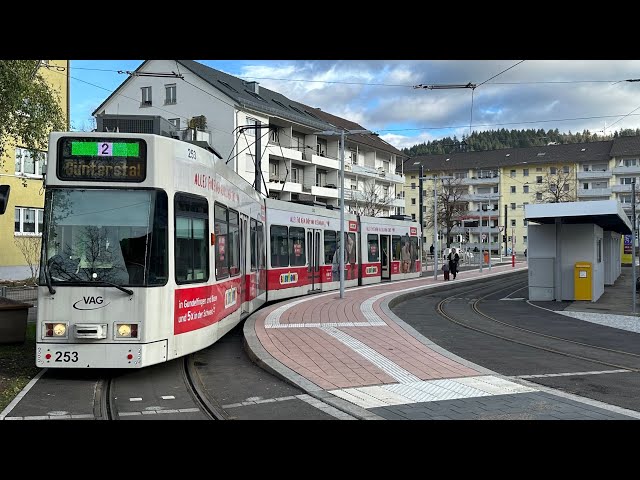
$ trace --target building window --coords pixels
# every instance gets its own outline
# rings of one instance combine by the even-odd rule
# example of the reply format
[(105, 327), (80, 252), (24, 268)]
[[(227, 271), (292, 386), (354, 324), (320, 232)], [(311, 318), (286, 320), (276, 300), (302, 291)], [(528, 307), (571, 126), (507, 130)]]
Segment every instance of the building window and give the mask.
[(536, 192), (536, 200), (542, 200), (542, 193), (538, 192), (537, 194)]
[(529, 176), (529, 169), (523, 169), (523, 176)]
[(568, 174), (570, 171), (570, 167), (568, 165), (564, 165), (566, 166), (563, 166), (563, 173)]
[(21, 175), (41, 177), (46, 170), (47, 156), (46, 152), (36, 151), (35, 153), (27, 149), (19, 147), (16, 147), (15, 152), (15, 172), (17, 175)]
[(291, 174), (291, 181), (295, 183), (299, 183), (302, 184), (303, 182), (303, 170), (298, 167), (292, 167)]
[(320, 156), (324, 157), (326, 156), (327, 146), (327, 140), (325, 139), (318, 138), (317, 141), (316, 150), (316, 154)]
[(523, 192), (525, 193), (529, 193), (529, 185), (524, 185), (523, 188)]
[[(259, 123), (257, 119), (250, 117), (246, 116), (246, 125), (249, 126), (258, 125)], [(256, 135), (256, 129), (252, 128), (248, 128), (244, 130), (245, 134), (252, 137)]]
[(510, 170), (510, 177), (514, 178), (515, 176), (516, 178), (516, 170)]
[(412, 176), (409, 178), (414, 179), (417, 177), (415, 175), (410, 175)]
[(516, 186), (511, 186), (510, 189), (511, 193), (516, 193)]
[(538, 184), (542, 184), (543, 177), (541, 176), (537, 176), (536, 179), (536, 183)]
[(550, 167), (550, 174), (554, 174), (553, 175), (557, 174), (557, 168), (555, 167)]
[(30, 208), (26, 207), (15, 207), (15, 214), (14, 235), (41, 235), (43, 226), (43, 209)]
[(551, 183), (549, 187), (550, 191), (554, 193), (556, 192), (557, 188), (556, 184), (555, 183)]
[(516, 221), (515, 219), (511, 219), (511, 226), (514, 227), (516, 226)]
[(168, 119), (168, 120), (177, 130), (180, 129), (180, 118), (175, 118), (171, 119)]
[(583, 188), (584, 190), (588, 190), (589, 188), (589, 183), (583, 183)]
[(416, 199), (414, 198), (411, 199), (411, 204), (414, 205), (416, 204)]
[(523, 243), (526, 244), (527, 244), (527, 241), (528, 239), (526, 235), (524, 236), (523, 237)]
[(629, 167), (636, 166), (637, 164), (637, 158), (634, 158), (630, 159), (624, 159), (622, 162), (622, 166)]
[(318, 169), (316, 173), (316, 186), (320, 187), (324, 187), (326, 185), (326, 181), (327, 171), (325, 170)]
[(411, 189), (414, 190), (416, 189), (416, 183), (411, 183)]
[(524, 219), (523, 222), (523, 226), (525, 226), (525, 228), (528, 224), (528, 220)]
[(416, 219), (416, 215), (417, 214), (413, 213), (411, 215), (413, 221), (417, 220)]
[(141, 90), (141, 107), (151, 106), (152, 104), (152, 91), (150, 86), (146, 87), (142, 87)]
[(304, 148), (304, 144), (305, 138), (304, 134), (301, 133), (296, 131), (292, 131), (291, 144), (291, 148), (296, 149), (301, 152)]
[(516, 208), (516, 203), (511, 203), (510, 206), (511, 210), (515, 210)]
[(269, 129), (269, 142), (279, 144), (279, 131), (278, 127), (274, 126), (270, 126)]
[(565, 184), (563, 187), (564, 192), (569, 192), (570, 187), (569, 184)]
[(167, 105), (176, 104), (177, 100), (176, 99), (176, 84), (172, 84), (168, 85), (165, 85), (165, 105)]
[(633, 177), (624, 177), (620, 179), (620, 184), (623, 185), (630, 185), (633, 183), (634, 183), (635, 178)]
[(269, 164), (269, 181), (273, 182), (274, 180), (275, 182), (279, 181), (279, 163), (276, 161), (270, 161)]
[(542, 167), (536, 167), (536, 172), (541, 172), (543, 171)]

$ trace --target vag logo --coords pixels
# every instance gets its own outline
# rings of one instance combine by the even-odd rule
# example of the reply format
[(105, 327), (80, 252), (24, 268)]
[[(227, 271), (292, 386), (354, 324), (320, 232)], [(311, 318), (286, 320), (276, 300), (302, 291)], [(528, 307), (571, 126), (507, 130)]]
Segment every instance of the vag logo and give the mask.
[(298, 274), (294, 272), (289, 272), (287, 273), (281, 274), (279, 278), (279, 283), (282, 284), (280, 285), (297, 283), (298, 279)]
[(102, 308), (106, 307), (110, 302), (105, 304), (102, 296), (83, 296), (81, 300), (76, 301), (73, 305), (73, 308), (79, 310), (90, 310)]
[(225, 308), (227, 308), (236, 304), (237, 298), (237, 289), (238, 288), (234, 287), (230, 289), (225, 291)]

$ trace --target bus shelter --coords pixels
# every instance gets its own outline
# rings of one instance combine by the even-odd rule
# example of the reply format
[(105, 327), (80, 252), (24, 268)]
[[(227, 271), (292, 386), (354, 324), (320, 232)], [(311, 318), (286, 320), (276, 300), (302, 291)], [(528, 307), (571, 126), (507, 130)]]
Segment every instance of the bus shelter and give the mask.
[(602, 201), (572, 202), (547, 204), (533, 204), (525, 206), (525, 219), (528, 223), (528, 269), (529, 299), (533, 301), (565, 301), (584, 300), (597, 301), (604, 292), (604, 285), (613, 285), (621, 272), (621, 236), (630, 234), (632, 230), (631, 223), (617, 200), (606, 200)]

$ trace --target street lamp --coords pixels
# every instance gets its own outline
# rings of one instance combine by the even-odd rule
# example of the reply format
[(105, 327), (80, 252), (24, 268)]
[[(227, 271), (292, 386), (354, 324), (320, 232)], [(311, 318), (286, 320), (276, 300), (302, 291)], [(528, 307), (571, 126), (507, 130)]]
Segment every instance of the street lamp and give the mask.
[(345, 245), (344, 236), (345, 238), (344, 221), (344, 149), (345, 135), (356, 134), (372, 134), (373, 132), (366, 130), (344, 130), (338, 131), (327, 131), (315, 132), (315, 135), (332, 136), (340, 135), (341, 138), (340, 143), (340, 244), (339, 264), (340, 274), (340, 299), (344, 298), (344, 265)]

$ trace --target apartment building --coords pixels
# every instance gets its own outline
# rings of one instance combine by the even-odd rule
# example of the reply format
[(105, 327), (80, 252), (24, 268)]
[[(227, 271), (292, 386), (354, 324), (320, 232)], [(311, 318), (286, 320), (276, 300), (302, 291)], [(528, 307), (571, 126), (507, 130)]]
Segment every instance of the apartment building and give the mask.
[[(223, 157), (220, 161), (225, 162), (264, 194), (281, 200), (318, 202), (338, 209), (340, 194), (340, 131), (345, 130), (366, 130), (360, 125), (292, 100), (277, 92), (261, 87), (258, 82), (247, 81), (190, 60), (147, 60), (96, 109), (92, 114), (145, 115), (162, 116), (172, 123), (181, 137), (208, 141)], [(384, 216), (402, 212), (404, 205), (403, 197), (396, 197), (396, 185), (404, 184), (404, 176), (395, 172), (407, 157), (397, 149), (373, 134), (346, 134), (344, 151), (345, 159), (344, 199), (346, 211)], [(203, 117), (207, 122), (192, 130), (194, 117)]]
[(424, 246), (433, 244), (433, 229), (426, 227), (432, 217), (434, 184), (441, 192), (446, 181), (462, 191), (458, 199), (464, 206), (449, 232), (439, 226), (443, 231), (439, 241), (441, 245), (462, 242), (466, 248), (487, 250), (490, 242), (492, 252), (510, 253), (512, 247), (519, 254), (527, 248), (528, 235), (523, 206), (529, 203), (544, 203), (617, 199), (631, 218), (632, 198), (632, 182), (640, 182), (640, 137), (622, 137), (607, 141), (475, 152), (460, 152), (442, 155), (427, 155), (413, 157), (404, 162), (406, 213), (419, 220), (419, 177), (421, 164), (425, 176), (454, 177), (448, 180), (434, 181), (425, 180), (423, 187)]
[[(26, 149), (19, 139), (13, 139), (7, 143), (4, 155), (0, 164), (0, 183), (10, 186), (9, 204), (4, 215), (0, 215), (0, 280), (23, 280), (32, 277), (32, 268), (39, 263), (40, 241), (43, 224), (44, 191), (43, 186), (43, 175), (46, 170), (46, 151), (33, 152)], [(61, 107), (66, 116), (66, 123), (69, 124), (69, 93), (68, 60), (42, 60), (38, 72), (49, 84), (58, 95)], [(59, 67), (63, 72), (55, 70)]]

